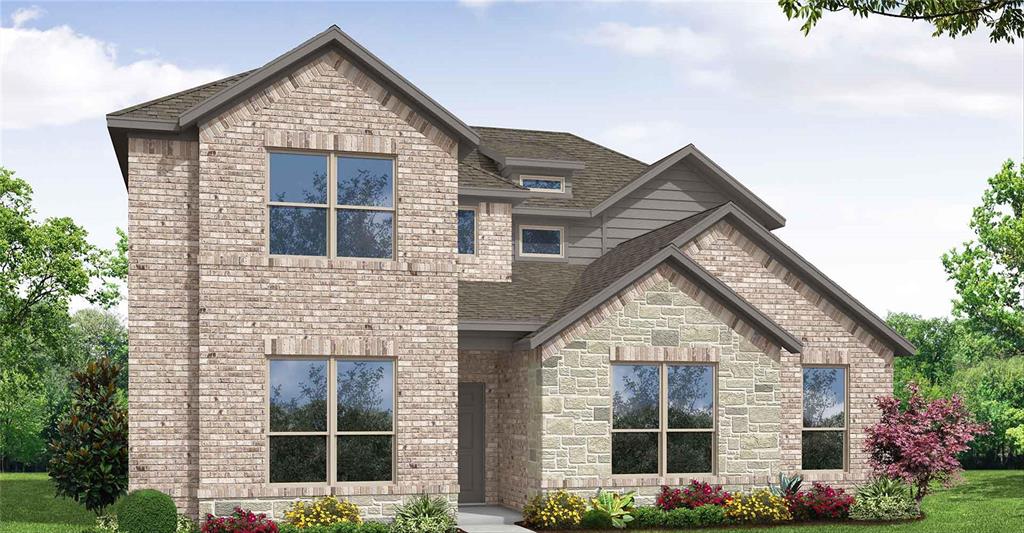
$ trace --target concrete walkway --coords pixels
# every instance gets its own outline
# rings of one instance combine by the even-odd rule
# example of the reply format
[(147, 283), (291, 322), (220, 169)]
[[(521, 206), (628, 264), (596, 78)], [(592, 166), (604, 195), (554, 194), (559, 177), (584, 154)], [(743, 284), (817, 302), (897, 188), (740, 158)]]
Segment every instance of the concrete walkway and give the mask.
[(458, 511), (458, 527), (467, 533), (530, 533), (530, 530), (515, 525), (516, 522), (521, 520), (521, 514), (508, 508), (491, 505), (460, 505)]

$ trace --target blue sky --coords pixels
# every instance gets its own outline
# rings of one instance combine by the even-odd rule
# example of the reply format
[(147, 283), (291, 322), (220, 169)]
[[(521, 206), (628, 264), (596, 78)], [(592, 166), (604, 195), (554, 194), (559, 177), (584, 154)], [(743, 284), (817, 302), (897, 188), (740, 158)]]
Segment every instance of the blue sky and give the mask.
[(788, 225), (778, 232), (788, 243), (878, 313), (901, 310), (931, 315), (947, 314), (952, 291), (938, 260), (942, 252), (971, 236), (965, 224), (988, 178), (1006, 158), (1024, 159), (1024, 44), (989, 44), (983, 35), (953, 40), (932, 37), (926, 24), (829, 15), (806, 39), (772, 2), (599, 3), (475, 2), (458, 3), (202, 3), (3, 3), (0, 96), (0, 162), (31, 181), (42, 216), (69, 215), (88, 227), (96, 244), (111, 245), (114, 227), (126, 225), (126, 197), (102, 118), (104, 113), (264, 63), (332, 24), (336, 24), (469, 124), (572, 131), (649, 162), (692, 142), (787, 217)]

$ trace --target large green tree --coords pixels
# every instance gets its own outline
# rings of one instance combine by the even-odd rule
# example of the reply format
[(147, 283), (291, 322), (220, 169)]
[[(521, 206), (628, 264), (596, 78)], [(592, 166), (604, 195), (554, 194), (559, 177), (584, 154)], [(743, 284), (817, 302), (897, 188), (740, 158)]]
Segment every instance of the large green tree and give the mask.
[(992, 336), (998, 344), (998, 351), (1004, 355), (1024, 354), (1024, 163), (1016, 167), (1012, 161), (1006, 161), (999, 172), (990, 178), (980, 205), (974, 209), (970, 223), (976, 239), (943, 254), (942, 261), (949, 278), (954, 282), (958, 298), (953, 301), (953, 310), (956, 315), (964, 318), (979, 334)]
[(981, 26), (988, 28), (990, 41), (996, 42), (1003, 41), (1013, 43), (1015, 39), (1024, 36), (1024, 0), (778, 0), (779, 4), (788, 18), (803, 20), (802, 28), (806, 35), (817, 24), (825, 12), (838, 12), (847, 11), (861, 17), (875, 16), (928, 22), (933, 26), (935, 35), (948, 35), (953, 38), (973, 33)]

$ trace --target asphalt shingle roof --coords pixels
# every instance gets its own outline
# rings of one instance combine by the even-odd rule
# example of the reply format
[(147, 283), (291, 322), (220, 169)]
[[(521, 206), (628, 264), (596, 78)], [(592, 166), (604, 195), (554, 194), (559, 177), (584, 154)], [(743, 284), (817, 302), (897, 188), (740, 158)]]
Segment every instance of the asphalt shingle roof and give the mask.
[(254, 71), (250, 70), (202, 85), (127, 108), (110, 113), (111, 116), (117, 116), (123, 118), (149, 120), (177, 120), (180, 115), (225, 89), (233, 85)]
[[(647, 164), (577, 136), (572, 133), (473, 126), (481, 138), (481, 143), (507, 156), (578, 161), (585, 163), (585, 169), (574, 172), (572, 179), (572, 198), (536, 198), (525, 201), (521, 205), (525, 207), (546, 207), (591, 209), (633, 180), (648, 168)], [(474, 149), (465, 159), (478, 161), (481, 168), (491, 167), (498, 172), (494, 162)]]
[(566, 263), (515, 261), (512, 265), (512, 282), (493, 282), (459, 281), (459, 318), (466, 320), (546, 321), (553, 315), (586, 266)]

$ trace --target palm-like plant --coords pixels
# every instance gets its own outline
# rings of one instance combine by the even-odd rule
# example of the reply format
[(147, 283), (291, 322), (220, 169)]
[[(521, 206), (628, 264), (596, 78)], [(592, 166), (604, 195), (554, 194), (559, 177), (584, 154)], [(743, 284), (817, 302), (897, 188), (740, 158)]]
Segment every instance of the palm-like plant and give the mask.
[(591, 506), (594, 510), (607, 516), (614, 528), (624, 529), (628, 523), (633, 521), (632, 513), (634, 505), (635, 491), (631, 491), (621, 495), (615, 492), (598, 489), (596, 496), (591, 499)]
[(780, 472), (778, 485), (770, 484), (769, 487), (772, 493), (777, 496), (784, 497), (798, 493), (802, 483), (802, 476), (798, 474), (793, 476), (788, 476)]

